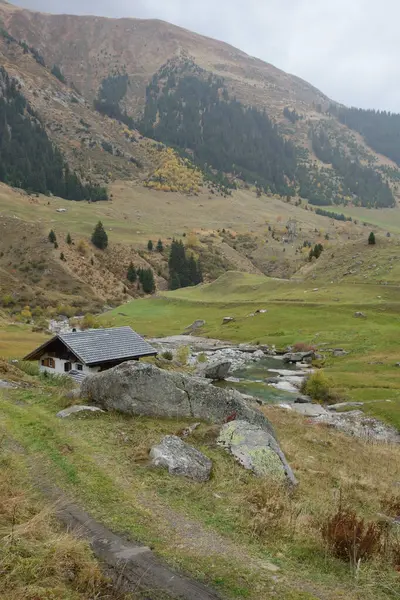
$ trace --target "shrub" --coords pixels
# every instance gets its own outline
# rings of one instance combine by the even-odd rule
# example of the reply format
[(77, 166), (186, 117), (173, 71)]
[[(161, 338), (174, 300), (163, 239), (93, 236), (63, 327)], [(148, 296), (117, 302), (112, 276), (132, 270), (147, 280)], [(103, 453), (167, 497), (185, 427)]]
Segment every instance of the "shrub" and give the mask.
[(12, 295), (8, 294), (7, 294), (2, 297), (2, 304), (4, 307), (8, 307), (14, 305), (15, 303), (15, 301)]
[(304, 342), (298, 342), (294, 344), (293, 347), (294, 352), (309, 352), (314, 351), (316, 350), (315, 346), (313, 346)]
[(50, 242), (54, 244), (55, 243), (57, 238), (56, 239), (56, 235), (54, 231), (55, 230), (51, 230), (48, 235), (48, 239)]
[(97, 329), (101, 327), (100, 324), (94, 315), (87, 313), (84, 317), (80, 324), (82, 329)]
[(206, 363), (208, 359), (207, 360), (207, 356), (203, 353), (202, 353), (200, 354), (199, 354), (197, 359), (199, 363)]
[(176, 354), (178, 362), (182, 364), (182, 365), (186, 365), (188, 360), (190, 351), (188, 346), (180, 346), (178, 349)]
[(165, 351), (164, 351), (161, 356), (166, 360), (171, 361), (173, 360), (173, 353), (169, 350)]
[(360, 519), (354, 511), (344, 509), (340, 508), (336, 514), (327, 518), (326, 522), (322, 524), (321, 529), (322, 536), (333, 555), (343, 560), (348, 560), (353, 567), (357, 566), (361, 560), (367, 560), (379, 551), (382, 532), (381, 528), (377, 523), (373, 522), (366, 524), (364, 519)]
[(301, 390), (303, 393), (311, 397), (313, 400), (321, 402), (327, 402), (331, 400), (335, 397), (331, 387), (332, 385), (331, 380), (325, 375), (323, 371), (316, 371), (304, 380)]
[(78, 252), (83, 255), (86, 255), (88, 249), (88, 245), (87, 244), (84, 240), (80, 240), (77, 246)]
[(288, 514), (288, 503), (287, 492), (282, 485), (269, 481), (268, 484), (261, 484), (249, 490), (245, 497), (245, 503), (248, 515), (246, 519), (251, 529), (253, 535), (259, 538), (264, 538), (271, 532), (275, 531), (283, 525), (283, 521)]

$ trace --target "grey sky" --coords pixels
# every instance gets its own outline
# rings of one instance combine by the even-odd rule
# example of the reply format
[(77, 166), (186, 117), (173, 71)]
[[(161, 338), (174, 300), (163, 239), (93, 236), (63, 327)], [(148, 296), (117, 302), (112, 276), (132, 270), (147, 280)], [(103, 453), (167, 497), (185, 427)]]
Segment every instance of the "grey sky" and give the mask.
[(398, 23), (400, 19), (400, 3), (396, 0), (262, 0), (165, 0), (10, 0), (19, 6), (50, 12), (66, 12), (76, 14), (94, 14), (112, 17), (122, 17), (159, 18), (227, 42), (284, 70), (304, 78), (332, 98), (342, 103), (368, 108), (379, 108), (400, 112), (400, 91), (398, 57), (400, 53), (400, 37), (398, 33)]

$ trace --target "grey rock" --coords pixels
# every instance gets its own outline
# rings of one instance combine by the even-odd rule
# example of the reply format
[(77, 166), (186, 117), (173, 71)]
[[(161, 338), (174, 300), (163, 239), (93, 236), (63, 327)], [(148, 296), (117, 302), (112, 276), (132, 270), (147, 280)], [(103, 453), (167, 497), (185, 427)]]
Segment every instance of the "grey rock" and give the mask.
[(365, 313), (361, 312), (357, 311), (359, 312), (355, 312), (354, 315), (355, 318), (367, 318), (367, 315)]
[(314, 351), (310, 351), (306, 352), (296, 352), (292, 353), (290, 352), (284, 355), (282, 359), (284, 363), (294, 363), (308, 361), (306, 360), (310, 359), (312, 360), (315, 356), (315, 355)]
[(265, 358), (265, 356), (264, 352), (260, 349), (254, 352), (253, 357), (256, 359), (261, 359)]
[(227, 324), (235, 321), (235, 318), (231, 317), (224, 317), (223, 320), (223, 324)]
[(271, 384), (276, 384), (280, 382), (281, 380), (281, 378), (279, 377), (272, 377), (267, 379), (266, 378), (266, 383)]
[(66, 418), (74, 414), (76, 414), (82, 412), (93, 412), (104, 413), (104, 411), (97, 407), (92, 406), (80, 405), (75, 405), (61, 411), (55, 415), (59, 418)]
[(225, 424), (222, 428), (217, 443), (222, 446), (235, 457), (236, 460), (246, 469), (253, 471), (257, 476), (264, 477), (269, 477), (283, 481), (288, 480), (291, 484), (296, 485), (297, 481), (293, 473), (275, 439), (272, 435), (257, 425), (240, 420)]
[(353, 408), (358, 408), (363, 406), (365, 404), (362, 402), (342, 402), (344, 403), (339, 403), (332, 405), (327, 406), (327, 410), (337, 412), (350, 407)]
[(68, 400), (79, 400), (81, 392), (80, 393), (80, 388), (74, 388), (74, 389), (67, 391), (64, 395), (64, 397)]
[(332, 356), (335, 357), (343, 357), (348, 355), (350, 353), (342, 349), (334, 349), (332, 352)]
[(196, 330), (201, 328), (205, 326), (206, 322), (207, 321), (201, 320), (197, 320), (192, 323), (192, 324), (185, 328), (185, 334), (188, 335), (191, 333), (196, 331)]
[(185, 443), (178, 436), (165, 436), (159, 445), (153, 447), (150, 452), (151, 464), (156, 467), (163, 467), (168, 468), (169, 473), (175, 475), (184, 476), (199, 482), (204, 482), (209, 479), (212, 467), (212, 461), (199, 451)]
[(206, 379), (190, 376), (182, 373), (166, 371), (149, 364), (132, 361), (123, 363), (112, 369), (87, 377), (82, 385), (82, 398), (107, 410), (115, 410), (126, 414), (173, 418), (180, 417), (193, 418), (214, 423), (224, 423), (228, 417), (234, 415), (238, 418), (257, 425), (275, 437), (274, 429), (268, 420), (260, 411), (247, 405), (239, 391), (215, 387)]
[(304, 395), (300, 395), (302, 396), (298, 396), (294, 402), (296, 404), (312, 404), (312, 400), (311, 397)]
[(214, 380), (216, 381), (221, 380), (225, 380), (228, 376), (232, 364), (231, 361), (223, 360), (218, 361), (214, 361), (207, 364), (201, 369), (201, 374), (208, 379)]
[(316, 417), (328, 414), (327, 410), (319, 404), (308, 403), (310, 404), (302, 403), (296, 403), (290, 406), (296, 412), (306, 417)]

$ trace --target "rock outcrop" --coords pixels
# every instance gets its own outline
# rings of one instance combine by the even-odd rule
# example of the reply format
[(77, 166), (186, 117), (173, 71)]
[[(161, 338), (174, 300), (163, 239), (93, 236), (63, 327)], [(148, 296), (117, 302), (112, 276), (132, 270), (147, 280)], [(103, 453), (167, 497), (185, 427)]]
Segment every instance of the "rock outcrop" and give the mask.
[(87, 377), (82, 385), (81, 394), (87, 401), (107, 410), (113, 410), (132, 415), (143, 415), (159, 417), (182, 417), (193, 418), (221, 425), (234, 414), (236, 418), (258, 426), (275, 437), (273, 427), (265, 416), (259, 411), (246, 403), (240, 393), (235, 390), (224, 389), (213, 386), (210, 381), (180, 373), (162, 370), (152, 365), (133, 361), (124, 363), (112, 369)]
[(206, 378), (216, 381), (225, 380), (228, 376), (231, 368), (232, 362), (225, 360), (220, 360), (218, 361), (213, 361), (205, 365), (198, 373)]
[(75, 405), (61, 411), (55, 415), (59, 418), (67, 418), (74, 414), (85, 412), (100, 413), (104, 413), (104, 411), (97, 407), (92, 406), (80, 405)]
[(217, 443), (227, 449), (243, 467), (254, 472), (257, 476), (274, 478), (283, 481), (288, 480), (291, 484), (296, 485), (297, 481), (274, 437), (257, 425), (246, 422), (247, 421), (238, 420), (227, 424), (222, 427)]
[(212, 461), (199, 451), (181, 440), (179, 437), (170, 435), (163, 438), (160, 444), (152, 448), (150, 452), (150, 456), (152, 460), (152, 465), (156, 467), (167, 467), (170, 474), (184, 476), (199, 482), (204, 482), (209, 480), (212, 467)]
[(313, 351), (310, 351), (306, 352), (298, 352), (288, 353), (283, 356), (282, 359), (284, 363), (294, 363), (308, 361), (312, 361), (315, 357), (315, 352)]

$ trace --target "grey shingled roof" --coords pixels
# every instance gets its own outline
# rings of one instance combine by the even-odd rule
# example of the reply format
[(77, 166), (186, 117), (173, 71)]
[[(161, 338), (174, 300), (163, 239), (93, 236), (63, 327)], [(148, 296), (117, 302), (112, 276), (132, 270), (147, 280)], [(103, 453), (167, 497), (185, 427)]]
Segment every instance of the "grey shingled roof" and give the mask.
[(82, 362), (88, 365), (98, 364), (116, 360), (126, 360), (126, 359), (157, 354), (157, 351), (140, 336), (129, 327), (92, 330), (62, 334), (57, 336)]

